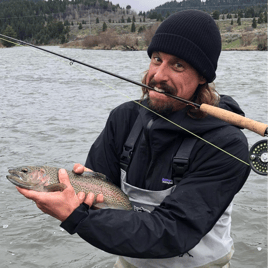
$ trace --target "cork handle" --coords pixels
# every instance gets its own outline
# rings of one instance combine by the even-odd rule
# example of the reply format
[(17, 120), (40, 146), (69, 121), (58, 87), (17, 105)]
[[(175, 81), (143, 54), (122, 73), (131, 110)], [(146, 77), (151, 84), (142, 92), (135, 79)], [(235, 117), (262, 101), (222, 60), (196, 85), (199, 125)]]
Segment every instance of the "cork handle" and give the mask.
[(263, 123), (252, 120), (253, 119), (246, 118), (242, 116), (232, 112), (213, 106), (205, 104), (200, 105), (200, 110), (210, 115), (220, 119), (231, 124), (250, 130), (261, 135), (261, 136), (265, 136), (265, 132), (268, 126), (268, 125)]

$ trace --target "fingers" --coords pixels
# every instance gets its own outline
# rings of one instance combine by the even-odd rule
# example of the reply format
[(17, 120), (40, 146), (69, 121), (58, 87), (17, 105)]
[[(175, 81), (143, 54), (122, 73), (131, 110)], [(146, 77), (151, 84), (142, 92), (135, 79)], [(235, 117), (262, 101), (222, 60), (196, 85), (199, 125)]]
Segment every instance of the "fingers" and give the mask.
[(77, 174), (82, 174), (84, 172), (92, 172), (92, 170), (88, 168), (87, 168), (82, 165), (78, 163), (76, 163), (73, 168), (73, 171)]
[(60, 169), (58, 175), (59, 175), (59, 179), (60, 183), (62, 183), (66, 185), (68, 187), (66, 188), (72, 187), (70, 183), (69, 177), (67, 171), (64, 169)]
[(93, 205), (95, 197), (93, 193), (89, 192), (91, 193), (88, 193), (84, 201), (84, 203), (88, 205), (90, 207)]
[(73, 171), (77, 174), (82, 174), (84, 171), (84, 166), (78, 163), (76, 163), (73, 168)]
[(33, 201), (37, 200), (39, 195), (42, 194), (42, 193), (26, 189), (18, 187), (17, 185), (16, 188), (22, 195), (23, 195), (27, 198), (30, 199), (35, 200)]
[(82, 201), (90, 207), (93, 205), (94, 201), (95, 200), (95, 203), (102, 203), (104, 202), (104, 198), (103, 194), (99, 194), (97, 195), (96, 200), (95, 199), (95, 195), (93, 193), (89, 192), (84, 201)]
[(83, 192), (79, 192), (77, 195), (80, 205), (81, 204), (84, 202), (85, 198), (85, 193)]
[(104, 202), (104, 198), (103, 194), (99, 194), (98, 196), (97, 194), (96, 203), (103, 203)]

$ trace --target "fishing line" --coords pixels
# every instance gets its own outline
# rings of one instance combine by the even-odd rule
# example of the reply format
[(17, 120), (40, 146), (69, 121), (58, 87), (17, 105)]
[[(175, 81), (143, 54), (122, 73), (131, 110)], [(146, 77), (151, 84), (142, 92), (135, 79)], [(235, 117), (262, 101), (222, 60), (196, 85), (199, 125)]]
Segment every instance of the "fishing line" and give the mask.
[[(74, 62), (79, 63), (81, 62), (74, 60), (69, 60), (71, 59), (65, 56), (61, 55), (60, 54), (61, 57), (66, 59), (69, 61), (69, 65), (70, 65), (80, 71), (83, 72), (100, 83), (110, 88), (121, 95), (126, 97), (132, 101), (137, 104), (167, 121), (185, 131), (201, 140), (210, 145), (223, 152), (246, 165), (250, 166), (250, 164), (235, 156), (203, 138), (194, 133), (189, 130), (170, 120), (147, 107), (138, 101), (133, 100), (131, 97), (124, 93), (116, 89), (110, 85), (109, 85), (103, 81), (95, 77), (94, 75), (90, 74), (82, 69), (77, 67), (78, 66), (73, 65)], [(53, 52), (49, 51), (36, 47), (33, 45), (30, 46), (40, 49), (42, 51), (38, 51), (42, 54), (45, 54), (42, 52), (48, 52), (57, 56), (59, 56), (58, 54)], [(0, 38), (3, 40), (9, 42), (18, 46), (22, 46), (23, 45), (2, 38), (1, 36)], [(99, 70), (99, 68), (95, 67), (92, 69)], [(109, 72), (103, 71), (110, 75), (111, 73)], [(81, 64), (88, 67), (86, 64), (82, 63)], [(134, 84), (136, 84), (140, 85), (141, 84), (137, 82)], [(118, 77), (119, 78), (120, 76), (115, 75), (111, 75)], [(124, 77), (123, 80), (127, 80)], [(60, 60), (65, 63), (67, 62)], [(48, 56), (47, 53), (46, 56)], [(57, 60), (59, 60), (58, 57)]]

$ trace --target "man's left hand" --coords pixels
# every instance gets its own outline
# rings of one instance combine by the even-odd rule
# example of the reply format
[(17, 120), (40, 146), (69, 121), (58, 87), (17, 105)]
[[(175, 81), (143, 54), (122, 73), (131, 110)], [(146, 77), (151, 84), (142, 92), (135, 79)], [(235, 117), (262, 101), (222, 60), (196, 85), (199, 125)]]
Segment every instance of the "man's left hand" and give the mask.
[[(59, 169), (59, 179), (61, 183), (63, 183), (68, 187), (64, 191), (60, 192), (38, 192), (17, 187), (16, 187), (18, 191), (26, 197), (26, 198), (31, 199), (36, 203), (37, 207), (45, 213), (50, 215), (59, 220), (62, 221), (66, 220), (69, 215), (82, 203), (84, 202), (85, 198), (85, 193), (81, 192), (76, 195), (74, 190), (70, 183), (69, 177), (65, 169)], [(94, 198), (94, 194), (92, 193), (87, 194), (87, 199), (93, 202)], [(91, 203), (90, 201), (86, 203)]]

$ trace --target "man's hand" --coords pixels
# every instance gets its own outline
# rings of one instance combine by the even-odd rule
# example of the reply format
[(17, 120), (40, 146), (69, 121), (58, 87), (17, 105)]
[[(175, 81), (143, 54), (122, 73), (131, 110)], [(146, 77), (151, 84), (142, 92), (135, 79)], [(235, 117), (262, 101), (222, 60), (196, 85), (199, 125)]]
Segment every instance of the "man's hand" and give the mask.
[[(73, 168), (73, 171), (77, 174), (82, 174), (84, 172), (92, 172), (92, 170), (87, 168), (84, 166), (78, 163), (76, 163)], [(94, 194), (92, 198), (91, 192), (90, 194), (88, 194), (83, 202), (91, 207), (94, 201)], [(104, 198), (102, 194), (98, 194), (96, 198), (96, 203), (102, 203), (104, 202)], [(80, 194), (82, 193), (77, 193)]]
[[(60, 192), (38, 192), (17, 187), (16, 187), (18, 191), (26, 197), (26, 198), (31, 199), (36, 203), (37, 207), (45, 213), (50, 215), (61, 221), (66, 220), (69, 215), (82, 203), (84, 202), (85, 198), (85, 193), (81, 192), (76, 195), (74, 190), (70, 183), (68, 174), (65, 169), (59, 169), (59, 178), (60, 182), (65, 184), (68, 187), (64, 191)], [(91, 206), (94, 200), (94, 193), (89, 193), (86, 198), (88, 206)]]
[(91, 169), (87, 168), (81, 164), (77, 163), (75, 165), (74, 163), (73, 172), (75, 172), (77, 174), (82, 174), (84, 172), (93, 172)]

